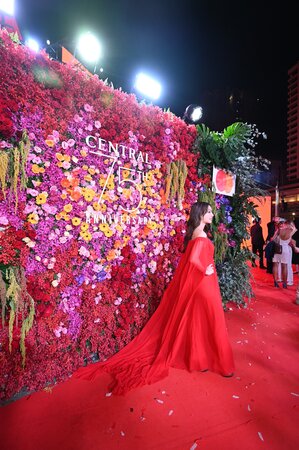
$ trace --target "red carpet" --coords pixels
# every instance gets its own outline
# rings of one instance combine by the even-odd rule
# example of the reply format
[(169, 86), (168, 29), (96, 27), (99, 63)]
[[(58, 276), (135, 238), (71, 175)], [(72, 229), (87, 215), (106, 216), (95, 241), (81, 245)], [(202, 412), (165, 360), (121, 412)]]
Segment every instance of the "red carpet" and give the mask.
[[(124, 397), (113, 396), (105, 397), (110, 376), (106, 375), (93, 382), (72, 379), (51, 389), (33, 394), (0, 408), (0, 443), (2, 450), (112, 450), (116, 449), (135, 450), (201, 450), (253, 450), (257, 449), (294, 450), (299, 448), (299, 305), (294, 305), (295, 285), (286, 290), (273, 288), (272, 276), (259, 269), (253, 269), (255, 298), (247, 310), (234, 308), (225, 314), (236, 363), (236, 372), (234, 378), (225, 378), (212, 373), (190, 373), (172, 369), (168, 378), (158, 383), (131, 391)], [(296, 284), (299, 276), (294, 276)]]

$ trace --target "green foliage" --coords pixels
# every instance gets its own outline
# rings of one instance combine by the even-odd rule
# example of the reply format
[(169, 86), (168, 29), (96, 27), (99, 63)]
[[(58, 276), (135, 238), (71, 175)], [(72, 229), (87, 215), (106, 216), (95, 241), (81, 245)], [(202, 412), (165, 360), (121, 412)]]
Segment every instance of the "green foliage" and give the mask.
[[(199, 155), (197, 168), (199, 177), (205, 181), (199, 194), (199, 201), (207, 201), (213, 206), (214, 218), (211, 230), (215, 248), (215, 259), (222, 297), (224, 303), (230, 301), (245, 305), (245, 299), (250, 299), (252, 295), (248, 262), (251, 258), (251, 252), (244, 248), (244, 241), (249, 238), (248, 230), (249, 226), (248, 216), (257, 217), (256, 205), (251, 198), (264, 197), (268, 193), (260, 188), (254, 176), (269, 167), (269, 162), (261, 157), (256, 156), (254, 149), (261, 134), (254, 125), (238, 122), (229, 126), (221, 133), (212, 131), (203, 124), (197, 126), (198, 135), (193, 148), (193, 152)], [(236, 190), (234, 196), (226, 197), (215, 194), (212, 184), (212, 176), (213, 166), (219, 169), (223, 169), (236, 175)]]
[(246, 249), (242, 249), (239, 251), (233, 250), (229, 257), (225, 259), (222, 263), (217, 265), (217, 270), (223, 303), (232, 302), (245, 307), (252, 297), (253, 293), (250, 280), (251, 276), (250, 270), (247, 261), (251, 257), (251, 252)]

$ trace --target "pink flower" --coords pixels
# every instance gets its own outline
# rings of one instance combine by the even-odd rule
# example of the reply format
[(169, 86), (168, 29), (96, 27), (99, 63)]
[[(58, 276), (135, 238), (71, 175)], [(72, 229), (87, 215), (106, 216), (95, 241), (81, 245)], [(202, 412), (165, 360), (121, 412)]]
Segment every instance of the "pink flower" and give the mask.
[(84, 106), (84, 110), (87, 112), (91, 112), (92, 110), (92, 106), (88, 105), (90, 104), (85, 104)]
[(34, 189), (28, 188), (27, 190), (27, 194), (32, 195), (30, 196), (36, 197), (39, 193), (38, 191)]
[(80, 251), (78, 251), (81, 256), (89, 257), (90, 255), (90, 253), (88, 249), (87, 249), (83, 246), (81, 246), (79, 250)]
[(9, 222), (8, 221), (6, 217), (0, 217), (0, 224), (3, 225), (8, 225)]
[(94, 126), (95, 124), (95, 128), (99, 129), (100, 127), (101, 129), (101, 125), (100, 121), (95, 121), (95, 122)]
[(12, 146), (13, 145), (3, 140), (0, 142), (0, 148), (11, 148)]
[(73, 147), (75, 144), (75, 140), (73, 139), (69, 139), (67, 142), (67, 143), (69, 147)]

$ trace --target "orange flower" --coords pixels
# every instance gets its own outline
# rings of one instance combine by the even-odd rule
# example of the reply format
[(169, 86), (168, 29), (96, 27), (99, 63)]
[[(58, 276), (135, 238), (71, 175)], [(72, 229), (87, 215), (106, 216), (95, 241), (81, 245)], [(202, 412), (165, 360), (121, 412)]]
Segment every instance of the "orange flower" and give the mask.
[(82, 194), (81, 194), (80, 190), (76, 189), (77, 190), (72, 189), (68, 190), (68, 191), (70, 195), (70, 197), (72, 200), (77, 202), (80, 198)]
[(63, 178), (61, 181), (61, 186), (65, 188), (71, 187), (71, 180), (67, 178)]
[(46, 139), (48, 140), (45, 140), (46, 145), (49, 147), (54, 147), (55, 143), (54, 140), (50, 139)]
[(114, 246), (116, 249), (121, 248), (122, 244), (120, 240), (116, 240), (114, 243)]
[(108, 253), (106, 259), (107, 257), (107, 261), (111, 261), (111, 260), (115, 259), (115, 257), (116, 255), (114, 250), (110, 250)]

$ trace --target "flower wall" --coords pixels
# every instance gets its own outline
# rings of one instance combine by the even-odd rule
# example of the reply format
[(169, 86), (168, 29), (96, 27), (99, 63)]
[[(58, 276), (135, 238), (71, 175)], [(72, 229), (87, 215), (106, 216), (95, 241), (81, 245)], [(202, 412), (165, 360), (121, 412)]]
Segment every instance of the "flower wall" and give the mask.
[(0, 288), (2, 315), (0, 334), (0, 382), (2, 399), (8, 399), (24, 388), (28, 392), (67, 378), (78, 366), (111, 356), (135, 336), (156, 308), (178, 262), (188, 208), (196, 200), (199, 183), (196, 167), (197, 156), (189, 151), (196, 136), (196, 129), (169, 112), (137, 102), (136, 97), (114, 89), (97, 78), (55, 61), (50, 61), (45, 53), (34, 54), (28, 49), (13, 42), (4, 30), (0, 34), (0, 257)]

